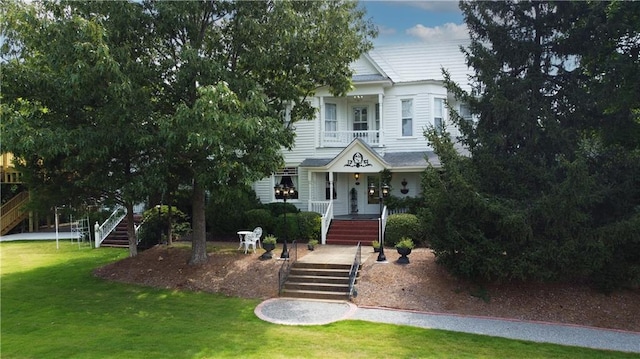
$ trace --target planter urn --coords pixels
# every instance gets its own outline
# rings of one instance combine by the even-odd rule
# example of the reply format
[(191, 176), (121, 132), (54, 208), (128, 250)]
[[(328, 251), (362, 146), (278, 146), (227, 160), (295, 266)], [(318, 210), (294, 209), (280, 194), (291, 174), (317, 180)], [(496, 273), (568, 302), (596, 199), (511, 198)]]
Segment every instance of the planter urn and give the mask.
[(412, 249), (410, 248), (397, 248), (397, 252), (402, 256), (397, 260), (397, 263), (402, 264), (409, 264), (410, 262), (408, 256), (411, 253)]
[(266, 251), (266, 252), (262, 254), (259, 258), (262, 260), (266, 260), (274, 258), (273, 257), (273, 253), (272, 255), (271, 251), (274, 250), (276, 245), (272, 243), (263, 243), (263, 249), (267, 250)]

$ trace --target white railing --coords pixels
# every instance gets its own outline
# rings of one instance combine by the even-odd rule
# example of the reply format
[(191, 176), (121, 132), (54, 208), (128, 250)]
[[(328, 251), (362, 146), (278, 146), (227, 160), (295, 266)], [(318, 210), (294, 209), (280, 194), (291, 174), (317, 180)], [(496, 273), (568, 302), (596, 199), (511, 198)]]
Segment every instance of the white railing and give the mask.
[(322, 214), (320, 215), (324, 215), (328, 207), (330, 202), (328, 201), (310, 201), (309, 203), (308, 210), (311, 212), (316, 212)]
[(395, 209), (389, 209), (388, 211), (388, 215), (397, 214), (402, 214), (410, 212), (408, 208), (397, 208)]
[(94, 226), (95, 238), (95, 247), (98, 249), (102, 242), (116, 227), (122, 220), (126, 215), (126, 211), (124, 207), (118, 206), (102, 225), (100, 225), (96, 222)]
[(388, 216), (388, 212), (386, 204), (383, 209), (383, 211), (380, 218), (380, 224), (379, 229), (380, 227), (379, 238), (379, 242), (382, 246), (384, 243), (384, 235)]
[(326, 239), (330, 224), (333, 218), (333, 202), (329, 202), (325, 212), (323, 213), (321, 225), (321, 244), (326, 244)]
[(371, 146), (376, 146), (380, 145), (381, 131), (377, 131), (323, 131), (321, 135), (321, 141), (323, 146), (330, 147), (343, 147), (347, 145), (356, 138), (359, 138)]

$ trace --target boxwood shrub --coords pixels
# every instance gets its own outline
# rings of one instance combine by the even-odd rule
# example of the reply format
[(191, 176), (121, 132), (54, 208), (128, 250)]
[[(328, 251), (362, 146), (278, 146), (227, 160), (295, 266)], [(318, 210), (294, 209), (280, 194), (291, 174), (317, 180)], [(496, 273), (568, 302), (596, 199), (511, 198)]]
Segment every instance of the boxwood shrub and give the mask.
[(420, 238), (420, 222), (416, 215), (405, 213), (400, 214), (393, 214), (388, 217), (385, 230), (385, 246), (394, 246), (399, 242), (402, 237), (408, 237), (414, 239), (414, 240)]

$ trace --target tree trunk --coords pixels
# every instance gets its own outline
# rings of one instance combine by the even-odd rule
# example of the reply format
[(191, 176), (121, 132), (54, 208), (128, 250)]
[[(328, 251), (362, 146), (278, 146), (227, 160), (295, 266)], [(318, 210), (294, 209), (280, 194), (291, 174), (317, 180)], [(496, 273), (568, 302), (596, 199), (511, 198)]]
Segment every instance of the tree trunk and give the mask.
[(193, 194), (192, 200), (193, 224), (192, 249), (191, 257), (189, 263), (191, 265), (198, 265), (207, 262), (206, 243), (205, 209), (205, 195), (204, 188), (201, 187), (197, 181), (194, 181)]
[(137, 256), (137, 240), (135, 232), (134, 214), (133, 209), (133, 204), (127, 202), (126, 207), (127, 229), (127, 233), (129, 244), (129, 252), (131, 258)]

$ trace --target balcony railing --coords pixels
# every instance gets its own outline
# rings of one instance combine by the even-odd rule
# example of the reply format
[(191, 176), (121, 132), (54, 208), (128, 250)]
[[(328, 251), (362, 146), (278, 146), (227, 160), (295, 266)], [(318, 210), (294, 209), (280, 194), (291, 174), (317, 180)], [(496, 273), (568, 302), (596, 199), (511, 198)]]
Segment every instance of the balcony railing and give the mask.
[(381, 131), (371, 130), (373, 131), (322, 131), (321, 138), (322, 146), (327, 147), (345, 147), (356, 138), (359, 138), (371, 146), (379, 146), (381, 143)]

